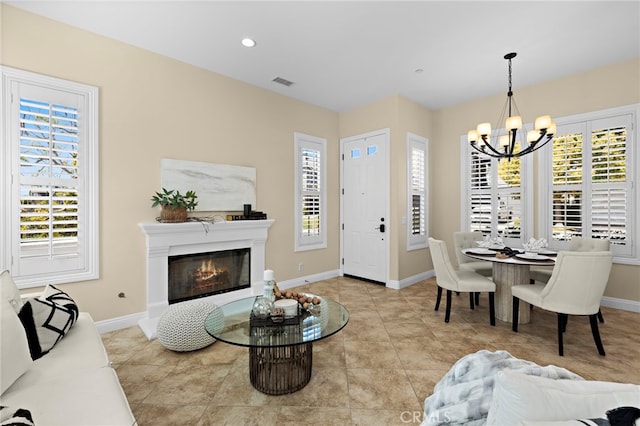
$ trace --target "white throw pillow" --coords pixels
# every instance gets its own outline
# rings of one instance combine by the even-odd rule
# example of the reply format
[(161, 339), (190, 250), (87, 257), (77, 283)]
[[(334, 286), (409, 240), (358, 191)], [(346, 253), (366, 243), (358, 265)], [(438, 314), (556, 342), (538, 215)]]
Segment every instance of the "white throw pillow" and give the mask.
[(3, 298), (0, 302), (0, 315), (1, 319), (0, 324), (0, 383), (1, 388), (0, 393), (2, 393), (14, 383), (23, 373), (27, 371), (33, 362), (30, 353), (26, 334), (21, 322), (11, 306), (9, 301)]
[(581, 380), (578, 381), (546, 378), (508, 371), (502, 371), (496, 375), (492, 402), (488, 413), (487, 424), (503, 426), (520, 424), (525, 421), (565, 421), (603, 417), (607, 410), (623, 406), (637, 406), (640, 399), (640, 385)]
[(2, 299), (8, 300), (11, 306), (17, 314), (20, 310), (23, 303), (19, 293), (18, 289), (13, 280), (9, 271), (5, 270), (0, 273), (0, 290)]

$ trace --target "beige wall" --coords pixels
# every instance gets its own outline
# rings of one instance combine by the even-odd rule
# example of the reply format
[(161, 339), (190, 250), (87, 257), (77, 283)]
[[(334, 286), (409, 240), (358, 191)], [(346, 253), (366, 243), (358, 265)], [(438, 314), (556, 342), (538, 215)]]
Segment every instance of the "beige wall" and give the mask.
[[(4, 65), (98, 86), (100, 91), (100, 167), (101, 279), (64, 286), (84, 310), (89, 311), (97, 321), (145, 311), (145, 239), (137, 223), (154, 221), (159, 212), (151, 208), (150, 197), (160, 186), (160, 158), (168, 158), (257, 167), (257, 209), (264, 211), (275, 221), (268, 234), (266, 266), (276, 271), (276, 279), (284, 280), (338, 269), (339, 243), (338, 223), (339, 207), (338, 189), (339, 175), (338, 114), (121, 43), (43, 18), (2, 4), (1, 61)], [(328, 140), (328, 248), (294, 254), (294, 203), (293, 132), (300, 132), (324, 138)], [(56, 51), (49, 49), (49, 40), (56, 40)], [(305, 266), (303, 272), (297, 272), (297, 265), (302, 262)], [(120, 291), (128, 296), (123, 299), (117, 297)]]
[[(632, 104), (640, 102), (640, 58), (631, 60), (529, 87), (513, 90), (525, 122), (531, 121), (537, 116), (546, 113), (559, 117)], [(434, 237), (446, 240), (450, 249), (452, 244), (452, 233), (460, 228), (460, 216), (454, 212), (460, 212), (460, 137), (479, 122), (495, 120), (506, 98), (506, 93), (440, 110), (434, 113), (435, 132), (431, 144), (431, 177), (432, 233)], [(640, 301), (640, 266), (621, 265), (615, 264), (604, 296)], [(640, 186), (635, 184), (636, 195), (640, 197)]]
[[(390, 158), (395, 157), (396, 145), (394, 142), (398, 119), (398, 96), (391, 96), (361, 107), (340, 114), (340, 122), (339, 133), (341, 138), (346, 138), (381, 129), (390, 129)], [(388, 229), (389, 247), (389, 267), (388, 276), (393, 280), (397, 279), (398, 273), (398, 264), (396, 244), (398, 229), (397, 210), (394, 206), (395, 195), (391, 193), (389, 198), (391, 206), (390, 211), (391, 216), (388, 220), (389, 225)], [(390, 170), (390, 178), (392, 182), (395, 180), (395, 174), (391, 165)]]
[(408, 252), (406, 248), (406, 228), (407, 204), (406, 191), (407, 131), (429, 139), (432, 127), (432, 112), (418, 104), (402, 96), (392, 96), (340, 114), (340, 129), (339, 133), (342, 138), (349, 137), (385, 128), (390, 128), (390, 191), (389, 246), (390, 253), (389, 260), (389, 278), (393, 281), (399, 281), (419, 274), (432, 268), (427, 249), (416, 250)]
[[(397, 201), (395, 207), (399, 210), (397, 214), (399, 234), (397, 240), (399, 279), (406, 279), (433, 268), (428, 248), (416, 250), (407, 251), (407, 202), (407, 142), (406, 137), (409, 132), (428, 139), (428, 155), (431, 156), (431, 142), (433, 130), (433, 113), (422, 106), (404, 97), (399, 97), (399, 119), (397, 137), (398, 137), (396, 155), (392, 160), (396, 172), (393, 176), (397, 179), (392, 183), (392, 192), (397, 193)], [(434, 207), (429, 199), (427, 206), (430, 215)], [(434, 227), (434, 222), (430, 221), (428, 231), (432, 231)], [(428, 174), (427, 182), (431, 181), (432, 172)], [(430, 158), (429, 171), (434, 160)]]
[[(428, 138), (430, 162), (430, 234), (450, 242), (452, 233), (459, 228), (459, 136), (475, 123), (486, 118), (485, 112), (497, 113), (505, 98), (501, 95), (434, 112), (400, 96), (392, 96), (354, 110), (338, 114), (109, 39), (33, 15), (1, 3), (0, 64), (92, 85), (100, 88), (100, 165), (101, 279), (63, 287), (97, 320), (116, 318), (145, 311), (145, 241), (137, 223), (153, 221), (159, 212), (151, 208), (149, 198), (160, 186), (159, 164), (161, 157), (257, 167), (257, 209), (264, 211), (274, 220), (267, 243), (267, 267), (274, 269), (280, 281), (339, 269), (339, 139), (383, 128), (391, 128), (391, 280), (401, 280), (432, 269), (427, 249), (406, 253), (406, 227), (401, 218), (406, 215), (406, 131)], [(526, 118), (546, 112), (559, 116), (639, 102), (639, 59), (521, 90), (515, 94)], [(296, 131), (328, 139), (328, 249), (297, 253), (293, 249), (293, 136)], [(615, 265), (607, 296), (640, 301), (638, 282), (640, 267)], [(49, 50), (47, 41), (56, 39), (56, 51)], [(303, 272), (297, 272), (298, 262), (305, 264)], [(127, 298), (117, 298), (118, 292), (126, 292)]]

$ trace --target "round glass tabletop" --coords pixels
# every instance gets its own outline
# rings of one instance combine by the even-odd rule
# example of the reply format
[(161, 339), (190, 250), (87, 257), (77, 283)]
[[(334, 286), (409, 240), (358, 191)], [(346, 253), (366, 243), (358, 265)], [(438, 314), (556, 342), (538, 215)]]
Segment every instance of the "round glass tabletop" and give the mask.
[(281, 323), (275, 323), (268, 319), (255, 319), (250, 316), (256, 297), (249, 297), (228, 303), (213, 311), (205, 320), (205, 330), (216, 339), (231, 344), (248, 347), (259, 347), (263, 348), (296, 345), (313, 342), (331, 336), (345, 327), (349, 319), (349, 314), (347, 309), (339, 303), (325, 297), (320, 297), (321, 303), (314, 313), (304, 310), (295, 318), (287, 318)]

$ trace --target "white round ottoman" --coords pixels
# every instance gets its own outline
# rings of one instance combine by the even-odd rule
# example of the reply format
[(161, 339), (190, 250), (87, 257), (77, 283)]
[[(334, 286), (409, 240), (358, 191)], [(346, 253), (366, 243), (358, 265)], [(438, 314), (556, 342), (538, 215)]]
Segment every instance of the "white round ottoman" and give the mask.
[(198, 350), (210, 345), (216, 340), (207, 333), (204, 327), (205, 320), (210, 313), (217, 312), (220, 317), (220, 321), (224, 320), (223, 314), (215, 304), (194, 300), (171, 305), (161, 316), (158, 322), (157, 329), (157, 337), (160, 343), (167, 349), (180, 352)]

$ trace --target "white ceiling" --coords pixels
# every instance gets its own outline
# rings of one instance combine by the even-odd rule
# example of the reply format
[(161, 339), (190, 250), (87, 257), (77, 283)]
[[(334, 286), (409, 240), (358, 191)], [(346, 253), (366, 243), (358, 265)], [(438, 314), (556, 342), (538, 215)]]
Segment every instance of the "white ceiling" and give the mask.
[[(640, 56), (640, 1), (504, 1), (498, 2), (476, 1), (256, 1), (52, 1), (4, 1), (14, 6), (213, 71), (288, 96), (339, 112), (351, 109), (391, 95), (400, 94), (430, 108), (435, 109), (507, 91), (507, 61), (502, 57), (513, 50), (519, 54), (513, 61), (513, 85), (514, 89)], [(254, 38), (258, 45), (251, 49), (241, 46), (240, 39), (246, 36)], [(296, 83), (287, 87), (271, 82), (277, 76)]]

